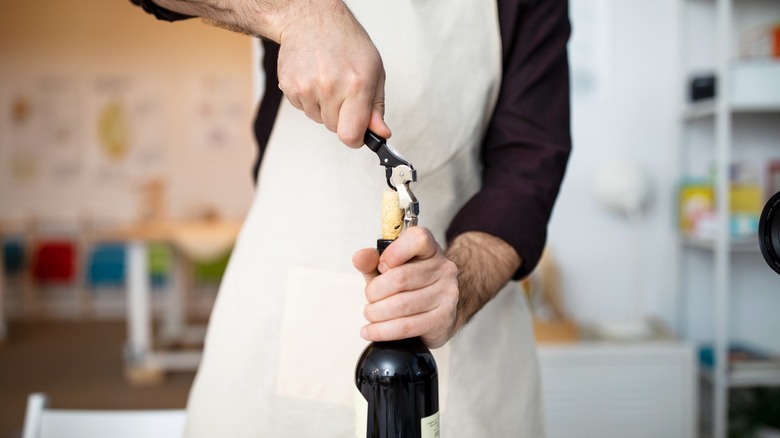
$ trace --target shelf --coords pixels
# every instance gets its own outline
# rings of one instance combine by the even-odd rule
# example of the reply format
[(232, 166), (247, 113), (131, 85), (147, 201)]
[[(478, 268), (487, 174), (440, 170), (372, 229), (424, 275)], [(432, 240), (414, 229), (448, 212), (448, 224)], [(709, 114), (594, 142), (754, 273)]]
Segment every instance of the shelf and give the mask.
[[(760, 22), (773, 20), (777, 13), (778, 0), (720, 0), (704, 1), (682, 0), (680, 41), (682, 48), (680, 82), (689, 97), (692, 75), (712, 75), (716, 76), (715, 97), (693, 102), (683, 101), (677, 115), (681, 129), (679, 154), (677, 164), (679, 175), (712, 161), (717, 174), (713, 185), (721, 196), (728, 193), (730, 165), (742, 145), (754, 141), (772, 141), (771, 134), (755, 127), (780, 123), (780, 59), (767, 57), (759, 58), (735, 58), (733, 51), (741, 32)], [(719, 203), (717, 221), (704, 231), (711, 232), (707, 238), (687, 236), (678, 230), (676, 260), (680, 266), (675, 273), (680, 303), (681, 327), (692, 327), (687, 321), (694, 313), (688, 297), (693, 289), (703, 289), (712, 301), (712, 319), (710, 332), (713, 358), (729, 352), (732, 312), (732, 296), (739, 287), (732, 278), (737, 276), (734, 259), (753, 256), (759, 252), (758, 237), (730, 238), (731, 220), (723, 221), (729, 213), (728, 202)], [(730, 388), (780, 386), (780, 366), (759, 369), (731, 364), (725, 369), (719, 367), (716, 374), (712, 368), (699, 367), (702, 383), (710, 385), (712, 398), (706, 401), (701, 414), (712, 419), (712, 426), (702, 430), (708, 438), (726, 438), (728, 434)], [(687, 252), (703, 251), (713, 258), (711, 265), (705, 268), (712, 276), (712, 285), (688, 281), (700, 271), (695, 264), (685, 264)], [(747, 127), (758, 140), (748, 139), (743, 133)], [(703, 151), (700, 145), (713, 145)], [(750, 48), (756, 54), (765, 52)], [(701, 309), (696, 308), (697, 318)]]
[[(707, 118), (714, 117), (717, 111), (714, 101), (705, 101), (707, 102), (689, 104), (683, 112), (682, 118), (687, 121), (690, 121)], [(737, 104), (730, 107), (731, 114), (780, 114), (780, 103), (776, 104), (767, 104), (755, 105)]]
[[(780, 59), (770, 58), (760, 58), (756, 59), (740, 59), (731, 61), (729, 71), (730, 79), (729, 98), (727, 111), (733, 114), (780, 114), (780, 89), (776, 86), (780, 78)], [(721, 110), (715, 97), (700, 101), (687, 103), (682, 115), (684, 120), (694, 120), (713, 117)]]
[[(751, 237), (736, 239), (731, 239), (729, 243), (730, 251), (735, 252), (759, 252), (759, 245), (757, 236), (751, 236)], [(692, 248), (714, 251), (716, 247), (716, 241), (712, 238), (706, 238), (694, 236), (681, 236), (681, 239), (684, 246)]]
[(683, 112), (683, 116), (682, 116), (684, 120), (693, 120), (710, 117), (714, 116), (716, 112), (716, 106), (714, 101), (710, 100), (704, 102), (688, 104), (687, 108)]
[(742, 104), (734, 104), (731, 108), (731, 112), (736, 114), (761, 113), (776, 113), (780, 114), (780, 103), (774, 103), (770, 104), (754, 104), (750, 105)]
[[(777, 372), (770, 375), (756, 376), (745, 375), (741, 376), (728, 373), (727, 378), (727, 385), (732, 388), (761, 387), (780, 387), (780, 368)], [(700, 374), (707, 383), (714, 384), (714, 376), (711, 369), (700, 367)]]

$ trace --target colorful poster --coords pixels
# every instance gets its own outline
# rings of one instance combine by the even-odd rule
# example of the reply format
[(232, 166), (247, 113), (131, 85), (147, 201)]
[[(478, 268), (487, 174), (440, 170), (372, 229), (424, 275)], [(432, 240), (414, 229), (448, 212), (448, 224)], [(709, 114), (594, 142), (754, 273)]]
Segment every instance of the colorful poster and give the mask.
[(605, 0), (570, 0), (570, 15), (575, 24), (568, 47), (572, 93), (573, 99), (599, 103), (605, 101), (609, 96), (609, 85), (611, 81), (611, 33), (610, 4)]
[(11, 186), (19, 187), (54, 184), (59, 187), (75, 183), (82, 173), (83, 151), (80, 135), (81, 108), (79, 104), (79, 92), (76, 80), (65, 77), (50, 76), (27, 79), (9, 78), (1, 95), (2, 114), (1, 143), (4, 181)]
[(122, 77), (104, 77), (96, 80), (91, 92), (86, 132), (91, 153), (89, 154), (92, 177), (99, 183), (127, 183), (140, 177), (160, 174), (162, 170), (164, 139), (162, 125), (164, 96), (158, 87), (141, 80)]
[(42, 172), (41, 158), (43, 154), (41, 148), (42, 141), (41, 134), (41, 103), (35, 89), (34, 81), (23, 81), (16, 79), (12, 79), (7, 82), (8, 87), (3, 94), (3, 124), (2, 128), (3, 172), (7, 183), (12, 186), (19, 185), (31, 185), (38, 181)]

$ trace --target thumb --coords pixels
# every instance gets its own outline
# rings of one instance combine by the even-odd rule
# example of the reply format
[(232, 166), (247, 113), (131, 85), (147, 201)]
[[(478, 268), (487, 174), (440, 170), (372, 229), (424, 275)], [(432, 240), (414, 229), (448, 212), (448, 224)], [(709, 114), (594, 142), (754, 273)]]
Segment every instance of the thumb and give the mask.
[(392, 134), (384, 120), (385, 108), (385, 92), (384, 88), (385, 80), (385, 74), (383, 70), (379, 78), (378, 76), (369, 122), (368, 128), (382, 138), (388, 139)]
[(373, 248), (366, 248), (358, 251), (353, 255), (352, 262), (354, 267), (363, 274), (365, 280), (368, 282), (379, 274), (377, 270), (379, 259), (379, 252)]

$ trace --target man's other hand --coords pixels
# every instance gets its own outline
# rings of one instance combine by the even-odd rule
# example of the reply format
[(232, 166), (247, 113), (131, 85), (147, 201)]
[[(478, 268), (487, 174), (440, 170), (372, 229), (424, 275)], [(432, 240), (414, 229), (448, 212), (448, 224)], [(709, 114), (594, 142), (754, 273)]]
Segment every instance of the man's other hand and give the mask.
[(370, 341), (386, 341), (403, 339), (418, 336), (431, 348), (440, 348), (454, 335), (456, 322), (459, 292), (458, 285), (458, 269), (454, 263), (445, 257), (440, 245), (436, 242), (429, 230), (423, 227), (413, 227), (406, 231), (380, 255), (374, 248), (357, 251), (353, 257), (353, 264), (364, 276), (367, 282), (365, 293), (368, 303), (365, 307), (364, 316), (370, 322), (361, 331), (361, 336)]

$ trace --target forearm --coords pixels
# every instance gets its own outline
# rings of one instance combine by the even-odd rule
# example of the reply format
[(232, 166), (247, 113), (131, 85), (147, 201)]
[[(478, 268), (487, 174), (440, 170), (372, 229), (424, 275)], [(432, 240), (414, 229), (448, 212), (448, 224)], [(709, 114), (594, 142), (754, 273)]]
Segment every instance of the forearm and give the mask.
[(457, 265), (458, 271), (459, 300), (457, 307), (456, 331), (468, 322), (485, 304), (489, 302), (510, 279), (520, 266), (522, 261), (513, 247), (501, 239), (486, 233), (472, 231), (461, 234), (456, 237), (445, 252), (446, 257)]
[(269, 39), (279, 43), (285, 30), (293, 21), (308, 18), (314, 18), (326, 11), (337, 11), (341, 13), (348, 13), (348, 9), (342, 0), (320, 0), (316, 2), (301, 0), (152, 0), (159, 6), (183, 14), (201, 17), (218, 25), (240, 32)]

